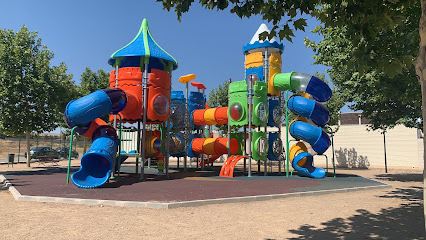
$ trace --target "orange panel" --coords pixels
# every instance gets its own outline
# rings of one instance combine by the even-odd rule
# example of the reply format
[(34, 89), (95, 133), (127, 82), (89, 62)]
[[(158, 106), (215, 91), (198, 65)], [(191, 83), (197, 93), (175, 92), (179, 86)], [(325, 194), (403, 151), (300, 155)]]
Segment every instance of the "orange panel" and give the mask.
[(89, 129), (82, 135), (92, 140), (92, 136), (94, 131), (98, 128), (105, 125), (109, 125), (106, 122), (99, 118), (92, 120), (91, 125), (90, 124)]
[(124, 109), (120, 112), (124, 120), (125, 119), (130, 119), (134, 120), (141, 119), (142, 113), (142, 96), (141, 92), (142, 90), (142, 86), (140, 85), (138, 86), (122, 86), (122, 90), (124, 90), (126, 94), (127, 99), (127, 103)]
[(193, 115), (193, 121), (195, 125), (206, 125), (205, 119), (204, 118), (204, 114), (206, 110), (207, 109), (197, 109), (199, 110), (194, 110)]
[(227, 113), (228, 111), (228, 107), (217, 107), (215, 113), (215, 119), (217, 123), (221, 125), (229, 123), (228, 122), (228, 117)]
[[(127, 67), (123, 68), (119, 68), (118, 81), (118, 87), (129, 85), (135, 86), (136, 85), (142, 84), (142, 73), (140, 67)], [(115, 82), (116, 74), (114, 69), (110, 74), (109, 82), (110, 84), (110, 88), (115, 88)]]
[(246, 157), (244, 156), (232, 155), (226, 160), (221, 169), (220, 175), (218, 176), (224, 177), (228, 177), (232, 178), (234, 172), (235, 166), (239, 160), (243, 159)]
[(171, 80), (170, 75), (168, 72), (156, 69), (152, 69), (150, 74), (149, 75), (149, 84), (156, 87), (162, 87), (160, 88), (170, 89), (171, 84)]
[(194, 154), (202, 154), (203, 152), (203, 146), (205, 139), (206, 138), (195, 138), (194, 140), (193, 138), (192, 145), (192, 150)]
[[(157, 87), (150, 86), (148, 90), (148, 101), (147, 118), (151, 121), (155, 121), (164, 122), (168, 120), (170, 109), (170, 93), (171, 95), (170, 89), (166, 89)], [(157, 97), (161, 96), (162, 95), (167, 98), (167, 109), (165, 109), (165, 114), (161, 115), (158, 114), (154, 109), (154, 101), (155, 101)]]

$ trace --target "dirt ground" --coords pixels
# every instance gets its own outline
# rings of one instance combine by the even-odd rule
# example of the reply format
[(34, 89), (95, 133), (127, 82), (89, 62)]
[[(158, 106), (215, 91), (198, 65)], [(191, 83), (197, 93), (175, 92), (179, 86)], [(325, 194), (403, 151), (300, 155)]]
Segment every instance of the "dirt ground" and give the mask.
[[(4, 188), (0, 188), (0, 239), (174, 239), (424, 239), (425, 234), (424, 229), (422, 190), (422, 173), (416, 170), (392, 169), (386, 175), (382, 169), (358, 170), (345, 170), (338, 169), (337, 173), (352, 173), (378, 180), (392, 185), (392, 188), (313, 196), (295, 197), (259, 202), (235, 203), (173, 209), (154, 209), (123, 207), (76, 205), (60, 203), (44, 203), (15, 201), (12, 195)], [(9, 168), (5, 165), (0, 165), (0, 173), (18, 169), (31, 171), (23, 163)], [(78, 160), (74, 160), (73, 165), (78, 164)], [(67, 161), (61, 161), (61, 165), (65, 165)]]

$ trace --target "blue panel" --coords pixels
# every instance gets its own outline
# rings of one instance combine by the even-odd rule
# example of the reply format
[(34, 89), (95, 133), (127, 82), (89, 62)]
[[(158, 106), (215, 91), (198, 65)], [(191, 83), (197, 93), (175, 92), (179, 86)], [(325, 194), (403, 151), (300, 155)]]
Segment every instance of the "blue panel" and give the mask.
[(278, 132), (269, 132), (268, 141), (269, 147), (267, 157), (270, 160), (278, 160), (278, 157), (274, 155), (272, 145), (273, 147), (273, 141), (274, 143), (275, 139), (280, 138), (280, 133)]
[[(268, 121), (267, 126), (272, 127), (279, 127), (280, 123), (278, 124), (275, 123), (273, 119), (273, 111), (276, 106), (280, 106), (279, 100), (269, 99), (269, 110)], [(280, 109), (281, 113), (281, 117), (282, 115), (282, 109)]]
[(297, 114), (307, 118), (311, 118), (311, 115), (315, 107), (315, 101), (299, 96), (295, 95), (297, 96), (292, 96), (288, 101), (288, 107), (290, 111)]
[(318, 141), (322, 134), (322, 130), (320, 127), (316, 127), (304, 122), (300, 121), (296, 121), (290, 125), (290, 127), (289, 131), (291, 135), (292, 136), (297, 139), (303, 140), (307, 142), (311, 145), (313, 145)]
[(205, 107), (204, 94), (200, 92), (190, 92), (189, 97), (189, 112), (193, 112), (196, 109), (204, 109)]
[(321, 104), (317, 102), (316, 101), (315, 107), (311, 115), (312, 122), (319, 126), (323, 126), (327, 124), (329, 122), (330, 116), (329, 110), (324, 106)]
[[(321, 168), (317, 168), (313, 166), (313, 156), (310, 154), (306, 152), (302, 152), (295, 156), (292, 162), (292, 167), (301, 175), (316, 178), (323, 178), (325, 175), (325, 170)], [(305, 163), (304, 163), (302, 167), (298, 166), (298, 162), (305, 158), (307, 159)]]
[(319, 137), (318, 141), (311, 145), (314, 151), (320, 154), (324, 153), (329, 147), (331, 144), (330, 138), (326, 132), (322, 131), (320, 138)]
[(310, 80), (306, 89), (306, 92), (313, 96), (314, 99), (320, 102), (324, 102), (328, 101), (331, 97), (332, 96), (332, 92), (329, 86), (325, 82), (318, 78), (312, 75), (311, 80)]
[(66, 108), (65, 113), (67, 119), (74, 124), (81, 125), (86, 125), (96, 118), (103, 116), (110, 113), (112, 109), (112, 104), (110, 98), (104, 91), (100, 91), (100, 90), (95, 92), (76, 100), (69, 102)]
[(261, 67), (253, 68), (246, 69), (246, 78), (247, 80), (247, 76), (248, 76), (253, 73), (257, 75), (258, 76), (258, 80), (264, 82), (263, 70), (263, 66), (259, 66)]
[(183, 91), (171, 91), (171, 99), (174, 100), (182, 100), (184, 101), (185, 99)]

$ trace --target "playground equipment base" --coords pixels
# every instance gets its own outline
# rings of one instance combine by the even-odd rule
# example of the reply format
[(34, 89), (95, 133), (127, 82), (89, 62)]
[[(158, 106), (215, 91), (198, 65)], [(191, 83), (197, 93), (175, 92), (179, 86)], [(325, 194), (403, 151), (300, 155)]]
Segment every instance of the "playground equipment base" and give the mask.
[(17, 201), (56, 202), (78, 204), (103, 205), (136, 207), (165, 208), (191, 207), (212, 204), (260, 201), (298, 196), (317, 195), (332, 193), (341, 193), (372, 189), (386, 188), (391, 186), (380, 182), (355, 175), (339, 174), (334, 179), (332, 175), (323, 179), (312, 179), (295, 175), (289, 177), (276, 175), (268, 176), (253, 176), (249, 178), (237, 171), (235, 178), (224, 178), (218, 177), (218, 169), (206, 171), (196, 171), (192, 169), (187, 173), (177, 172), (171, 173), (170, 177), (155, 175), (146, 175), (146, 179), (142, 181), (136, 174), (122, 174), (120, 181), (113, 180), (98, 189), (81, 189), (71, 184), (66, 184), (66, 168), (41, 168), (41, 171), (25, 172), (10, 172), (6, 175), (0, 175), (0, 183), (7, 187)]

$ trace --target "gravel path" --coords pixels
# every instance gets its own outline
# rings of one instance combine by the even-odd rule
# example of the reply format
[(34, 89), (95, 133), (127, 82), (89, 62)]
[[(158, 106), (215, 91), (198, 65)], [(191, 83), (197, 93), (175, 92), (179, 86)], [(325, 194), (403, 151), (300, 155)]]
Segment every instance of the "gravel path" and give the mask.
[[(418, 171), (392, 169), (387, 175), (380, 169), (362, 170), (345, 170), (337, 169), (339, 173), (356, 174), (385, 182), (392, 185), (392, 188), (313, 196), (297, 197), (258, 202), (236, 203), (173, 209), (155, 209), (76, 205), (57, 203), (17, 202), (7, 190), (0, 188), (0, 239), (35, 239), (48, 237), (52, 239), (221, 239), (424, 239), (424, 228), (422, 190), (422, 174)], [(0, 165), (0, 174), (8, 171), (27, 170), (23, 163), (10, 168), (5, 165)]]

